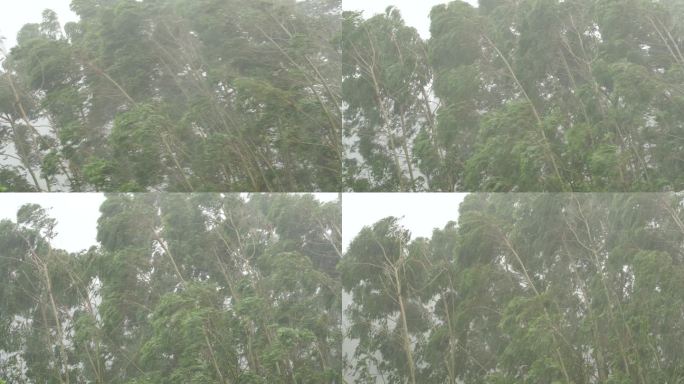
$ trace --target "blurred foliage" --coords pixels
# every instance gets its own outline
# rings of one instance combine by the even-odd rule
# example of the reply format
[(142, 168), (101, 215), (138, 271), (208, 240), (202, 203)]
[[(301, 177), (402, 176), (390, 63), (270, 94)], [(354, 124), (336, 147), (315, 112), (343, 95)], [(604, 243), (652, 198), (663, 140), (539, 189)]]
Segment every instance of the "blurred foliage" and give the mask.
[(677, 191), (683, 189), (684, 111), (684, 37), (681, 20), (683, 7), (676, 1), (634, 0), (623, 1), (607, 0), (482, 0), (478, 9), (461, 0), (435, 6), (430, 13), (430, 39), (422, 39), (412, 27), (406, 26), (397, 8), (389, 7), (385, 13), (364, 19), (361, 14), (346, 11), (343, 18), (343, 98), (349, 107), (345, 112), (346, 157), (344, 169), (345, 189), (360, 191), (588, 191)]
[(684, 297), (684, 257), (681, 249), (684, 238), (684, 195), (671, 193), (645, 194), (495, 194), (481, 193), (467, 196), (461, 206), (457, 221), (435, 230), (429, 238), (411, 238), (410, 232), (391, 216), (365, 228), (353, 239), (339, 266), (344, 290), (351, 294), (350, 305), (345, 309), (348, 325), (345, 335), (351, 346), (347, 375), (357, 383), (581, 383), (678, 383), (684, 368)]
[[(310, 0), (299, 2), (280, 0), (211, 0), (135, 1), (73, 0), (71, 6), (80, 21), (61, 26), (54, 12), (45, 10), (42, 23), (25, 25), (17, 36), (18, 45), (9, 52), (0, 71), (0, 144), (8, 155), (17, 150), (11, 164), (17, 165), (33, 189), (79, 191), (302, 191), (340, 191), (341, 136), (339, 54), (334, 38), (339, 32), (340, 0)], [(24, 192), (26, 185), (8, 184), (4, 188)]]
[(0, 339), (0, 378), (16, 383), (251, 383), (305, 384), (341, 382), (341, 290), (336, 270), (341, 242), (340, 202), (321, 203), (311, 195), (163, 194), (111, 194), (101, 206), (96, 247), (73, 254), (52, 247), (56, 223), (39, 205), (25, 205), (17, 212), (17, 221), (0, 221)]

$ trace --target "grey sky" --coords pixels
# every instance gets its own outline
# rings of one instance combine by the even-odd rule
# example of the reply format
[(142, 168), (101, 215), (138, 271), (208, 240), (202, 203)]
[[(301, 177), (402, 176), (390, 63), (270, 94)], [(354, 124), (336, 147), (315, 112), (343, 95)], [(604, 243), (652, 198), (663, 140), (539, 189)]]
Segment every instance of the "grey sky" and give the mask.
[(434, 228), (442, 228), (447, 222), (458, 220), (458, 209), (466, 194), (450, 193), (349, 193), (343, 195), (342, 213), (343, 219), (343, 248), (345, 252), (348, 246), (364, 226), (368, 226), (387, 216), (403, 217), (400, 223), (412, 232), (412, 237), (430, 237)]
[[(392, 5), (397, 7), (401, 12), (402, 16), (407, 24), (416, 28), (423, 38), (429, 38), (429, 13), (433, 6), (449, 2), (448, 0), (343, 0), (343, 10), (364, 11), (364, 17), (370, 17), (379, 13), (383, 13), (388, 6)], [(479, 0), (465, 0), (476, 7)]]

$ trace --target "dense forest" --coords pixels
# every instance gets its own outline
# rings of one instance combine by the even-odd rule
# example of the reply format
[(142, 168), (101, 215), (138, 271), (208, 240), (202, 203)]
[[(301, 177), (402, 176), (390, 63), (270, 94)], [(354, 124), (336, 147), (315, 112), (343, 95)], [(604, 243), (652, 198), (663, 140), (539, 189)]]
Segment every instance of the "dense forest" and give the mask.
[(368, 18), (358, 12), (344, 12), (341, 38), (344, 112), (344, 187), (357, 191), (576, 191), (678, 191), (684, 187), (684, 41), (684, 2), (675, 0), (480, 0), (478, 8), (460, 0), (433, 7), (430, 16), (430, 39), (423, 39), (414, 28), (406, 26), (397, 7), (388, 7), (385, 13)]
[(42, 23), (24, 25), (17, 37), (17, 45), (0, 56), (0, 161), (0, 190), (22, 191), (43, 190), (135, 192), (140, 191), (202, 192), (207, 191), (340, 191), (341, 176), (340, 64), (338, 45), (333, 42), (340, 30), (340, 0), (72, 0), (71, 7), (81, 20), (61, 26), (54, 11), (45, 10)]
[(356, 383), (438, 384), (475, 383), (499, 384), (528, 383), (622, 384), (681, 383), (684, 370), (684, 196), (679, 194), (483, 194), (468, 195), (461, 205), (458, 220), (434, 231), (431, 238), (411, 238), (410, 232), (391, 216), (363, 229), (352, 241), (339, 266), (344, 290), (351, 293), (351, 304), (345, 312), (346, 338), (356, 340), (346, 375)]
[(430, 38), (425, 39), (405, 23), (396, 7), (369, 18), (353, 11), (341, 13), (341, 0), (71, 0), (80, 21), (61, 26), (54, 12), (45, 10), (42, 23), (26, 25), (17, 36), (18, 45), (3, 55), (0, 83), (0, 186), (1, 190), (138, 191), (423, 191), (670, 191), (684, 188), (684, 78), (684, 6), (680, 0), (482, 0), (477, 8), (459, 0), (434, 7), (430, 15)]
[(311, 195), (163, 194), (113, 194), (101, 206), (97, 237), (99, 245), (75, 254), (51, 247), (57, 223), (40, 206), (31, 204), (19, 208), (16, 221), (4, 220), (0, 224), (0, 383), (95, 383), (158, 384), (166, 383), (301, 384), (341, 383), (340, 285), (336, 266), (340, 256), (340, 202), (321, 203)]

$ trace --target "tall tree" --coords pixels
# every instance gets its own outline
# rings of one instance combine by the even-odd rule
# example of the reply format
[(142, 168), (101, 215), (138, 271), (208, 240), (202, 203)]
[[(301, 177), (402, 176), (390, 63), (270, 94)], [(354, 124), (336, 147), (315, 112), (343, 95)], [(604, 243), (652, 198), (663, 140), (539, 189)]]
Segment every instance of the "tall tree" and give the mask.
[[(424, 174), (427, 189), (437, 191), (664, 191), (681, 189), (682, 160), (679, 156), (684, 144), (682, 136), (682, 72), (684, 39), (678, 17), (682, 8), (671, 2), (636, 0), (621, 2), (607, 0), (525, 1), (482, 1), (478, 9), (460, 0), (435, 6), (430, 15), (431, 36), (427, 41), (406, 37), (397, 44), (416, 54), (421, 50), (408, 48), (427, 44), (427, 65), (421, 83), (432, 87), (434, 92), (424, 95), (414, 87), (393, 88), (393, 100), (420, 98), (438, 105), (433, 125), (430, 108), (391, 110), (385, 120), (400, 119), (417, 122), (411, 126), (419, 130), (405, 156), (412, 160), (414, 174)], [(345, 67), (368, 61), (377, 67), (373, 73), (391, 73), (400, 60), (386, 53), (387, 61), (374, 60), (373, 52), (347, 50), (342, 57)], [(381, 169), (383, 160), (367, 155), (349, 153), (349, 179), (362, 178), (366, 169)], [(350, 105), (364, 97), (371, 101), (372, 82), (351, 73), (344, 95)], [(376, 113), (369, 110), (346, 120), (348, 131), (360, 130), (374, 120)], [(346, 182), (351, 189), (406, 190), (400, 184), (391, 185), (369, 179), (370, 186)], [(381, 29), (365, 28), (367, 41), (390, 42), (393, 35)], [(381, 124), (376, 124), (369, 134), (354, 139), (360, 149), (366, 136), (373, 137), (383, 132)], [(376, 141), (374, 152), (391, 153), (393, 143)], [(357, 16), (356, 25), (372, 25), (383, 19), (380, 15), (365, 21)], [(392, 22), (399, 27), (404, 23), (395, 12)], [(351, 40), (355, 35), (351, 27), (343, 32)]]
[[(64, 33), (53, 11), (45, 11), (43, 23), (25, 25), (3, 65), (2, 77), (16, 82), (15, 103), (0, 105), (0, 114), (12, 117), (19, 129), (42, 127), (13, 140), (25, 172), (38, 174), (31, 179), (41, 179), (39, 189), (122, 191), (339, 191), (341, 180), (341, 140), (339, 52), (333, 41), (339, 30), (339, 0), (281, 1), (208, 0), (193, 1), (73, 0), (72, 7), (80, 21), (64, 25)], [(33, 108), (25, 107), (25, 116), (17, 113), (18, 99), (34, 99)]]
[[(362, 230), (351, 244), (340, 265), (345, 290), (351, 293), (354, 301), (347, 311), (351, 329), (345, 337), (358, 340), (350, 373), (370, 383), (381, 382), (365, 373), (379, 372), (388, 383), (540, 383), (630, 383), (677, 382), (684, 367), (684, 351), (681, 346), (684, 303), (679, 293), (684, 282), (682, 194), (478, 194), (468, 196), (461, 206), (458, 221), (434, 232), (431, 238), (401, 242), (406, 249), (413, 249), (405, 264), (415, 263), (403, 281), (409, 289), (403, 297), (413, 305), (420, 323), (413, 325), (409, 348), (400, 348), (398, 333), (385, 331), (400, 329), (399, 296), (388, 275), (381, 270), (384, 249), (396, 256), (397, 235), (407, 232), (390, 217)], [(411, 363), (401, 351), (410, 349)]]
[(15, 382), (94, 383), (252, 383), (308, 384), (341, 382), (340, 288), (336, 268), (339, 257), (340, 202), (321, 203), (309, 195), (254, 195), (250, 196), (207, 194), (138, 194), (130, 195), (109, 195), (102, 206), (98, 227), (98, 246), (75, 255), (50, 248), (55, 223), (39, 206), (25, 206), (19, 212), (17, 222), (5, 221), (0, 226), (0, 242), (8, 250), (0, 260), (4, 277), (0, 287), (0, 377)]
[(355, 190), (390, 190), (415, 191), (425, 188), (425, 180), (414, 167), (413, 142), (420, 128), (432, 123), (429, 101), (429, 89), (430, 73), (427, 65), (426, 46), (415, 29), (405, 25), (397, 8), (388, 7), (385, 13), (366, 20), (359, 13), (345, 12), (342, 33), (343, 89), (346, 106), (344, 135), (351, 144), (347, 150), (348, 157), (345, 168), (345, 178), (347, 186)]
[[(425, 275), (420, 240), (410, 244), (410, 233), (398, 225), (396, 218), (391, 217), (377, 223), (372, 227), (367, 227), (354, 239), (340, 265), (344, 290), (352, 292), (353, 305), (348, 312), (351, 326), (349, 336), (360, 341), (353, 355), (353, 362), (373, 361), (380, 357), (376, 368), (381, 376), (390, 382), (407, 382), (413, 384), (420, 382), (417, 372), (421, 361), (416, 352), (422, 345), (425, 333), (431, 325), (425, 315), (420, 292), (423, 288)], [(353, 364), (358, 368), (354, 373), (360, 382), (376, 382), (376, 375), (371, 368), (373, 364)]]

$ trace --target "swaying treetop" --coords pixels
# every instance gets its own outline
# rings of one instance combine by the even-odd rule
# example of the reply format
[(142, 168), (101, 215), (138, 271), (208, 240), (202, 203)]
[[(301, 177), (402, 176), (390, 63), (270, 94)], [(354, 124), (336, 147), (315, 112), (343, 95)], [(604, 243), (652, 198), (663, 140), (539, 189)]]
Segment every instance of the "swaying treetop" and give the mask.
[(349, 107), (345, 112), (345, 132), (352, 144), (346, 148), (345, 186), (351, 190), (404, 191), (424, 190), (437, 191), (665, 191), (682, 189), (682, 122), (684, 74), (684, 37), (681, 23), (682, 7), (677, 2), (644, 0), (501, 1), (482, 1), (478, 9), (460, 0), (436, 6), (430, 12), (431, 37), (423, 42), (411, 27), (406, 27), (396, 8), (365, 20), (359, 14), (347, 13), (343, 30), (343, 95)]
[(207, 383), (292, 384), (339, 383), (341, 379), (340, 289), (336, 271), (340, 243), (340, 202), (321, 203), (309, 195), (252, 195), (244, 198), (236, 194), (111, 194), (102, 205), (98, 228), (98, 246), (79, 253), (70, 253), (51, 247), (55, 223), (39, 205), (26, 205), (19, 210), (16, 221), (0, 221), (0, 244), (4, 250), (0, 265), (0, 379), (25, 383)]
[(411, 239), (408, 231), (393, 218), (386, 218), (362, 230), (352, 242), (339, 266), (344, 289), (352, 295), (351, 305), (346, 310), (348, 326), (346, 337), (355, 341), (347, 374), (360, 383), (610, 383), (630, 383), (677, 382), (684, 368), (683, 319), (684, 258), (681, 247), (684, 236), (682, 194), (470, 194), (461, 205), (457, 221), (435, 230), (430, 238)]
[[(80, 21), (61, 26), (54, 12), (45, 10), (42, 23), (26, 25), (17, 36), (18, 45), (7, 55), (0, 77), (0, 129), (10, 132), (0, 143), (15, 158), (2, 169), (28, 177), (33, 189), (79, 191), (142, 191), (161, 190), (182, 192), (203, 191), (339, 191), (340, 178), (339, 53), (332, 41), (339, 28), (339, 1), (322, 0), (292, 1), (201, 0), (195, 1), (73, 0), (71, 6)], [(20, 190), (19, 185), (2, 182), (2, 187)], [(11, 85), (9, 92), (3, 84)]]

